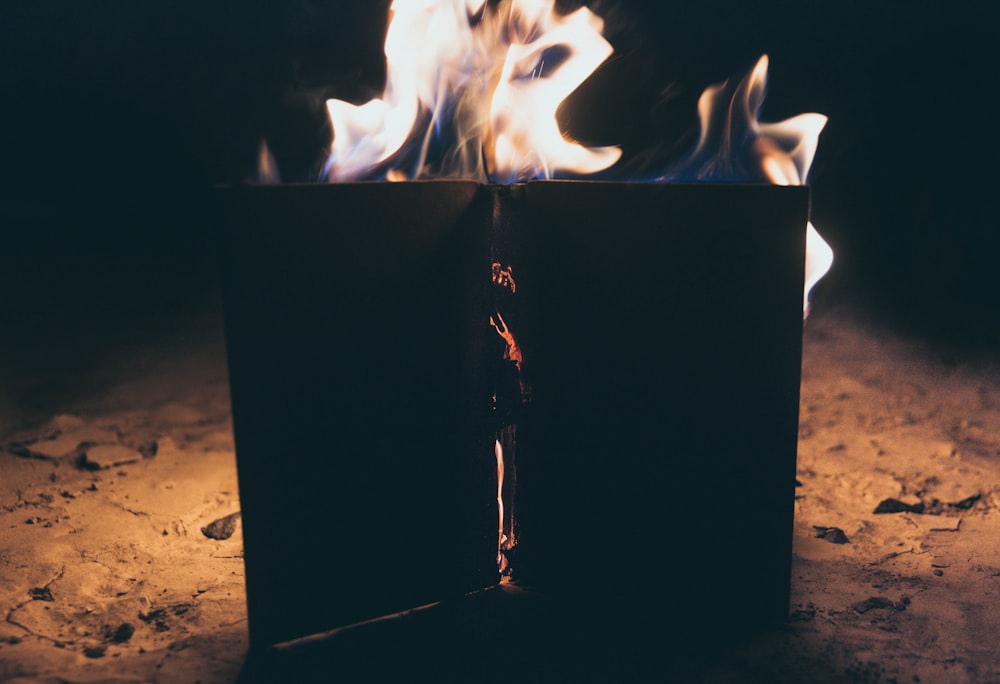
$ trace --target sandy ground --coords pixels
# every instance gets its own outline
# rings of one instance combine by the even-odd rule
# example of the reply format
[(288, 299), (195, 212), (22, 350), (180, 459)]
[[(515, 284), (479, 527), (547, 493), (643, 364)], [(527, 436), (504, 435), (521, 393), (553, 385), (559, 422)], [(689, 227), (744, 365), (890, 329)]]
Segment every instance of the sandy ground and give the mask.
[(995, 636), (1000, 625), (1000, 517), (997, 510), (1000, 494), (1000, 371), (993, 357), (941, 343), (930, 344), (892, 333), (842, 307), (815, 313), (806, 326), (803, 364), (793, 565), (791, 622), (785, 635), (768, 635), (731, 663), (730, 673), (771, 673), (789, 681), (1000, 682), (1000, 650)]
[[(5, 407), (23, 423), (6, 430), (0, 455), (0, 614), (0, 680), (9, 681), (233, 682), (243, 661), (247, 638), (242, 552), (239, 525), (228, 539), (210, 539), (200, 529), (239, 509), (223, 339), (217, 322), (199, 318), (158, 337), (123, 345), (99, 362), (74, 367), (72, 374), (88, 391), (79, 394), (39, 376), (38, 388), (48, 399)], [(58, 407), (58, 411), (46, 416), (44, 404)]]
[[(202, 528), (239, 510), (222, 327), (216, 298), (196, 315), (136, 339), (68, 373), (60, 365), (39, 373), (35, 381), (9, 384), (0, 407), (0, 680), (14, 682), (234, 682), (246, 657), (247, 630), (239, 522), (211, 538)], [(805, 330), (791, 610), (787, 626), (722, 651), (710, 662), (665, 662), (659, 681), (728, 682), (1000, 682), (1000, 509), (1000, 369), (992, 359), (888, 332), (855, 313), (855, 307), (835, 305), (815, 308)]]

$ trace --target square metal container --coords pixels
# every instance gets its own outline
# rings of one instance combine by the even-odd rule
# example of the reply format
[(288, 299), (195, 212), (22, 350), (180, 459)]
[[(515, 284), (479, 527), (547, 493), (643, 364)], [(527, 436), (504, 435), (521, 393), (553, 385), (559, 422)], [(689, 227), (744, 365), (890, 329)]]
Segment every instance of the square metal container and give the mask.
[(665, 184), (546, 181), (495, 187), (469, 181), (222, 187), (223, 284), (236, 446), (243, 514), (251, 649), (258, 649), (495, 585), (498, 579), (495, 440), (496, 334), (489, 324), (493, 303), (492, 263), (510, 267), (517, 278), (516, 329), (532, 397), (517, 425), (517, 499), (519, 541), (513, 563), (517, 581), (552, 596), (585, 596), (689, 618), (690, 628), (750, 629), (788, 615), (801, 350), (802, 292), (808, 188), (743, 184)]

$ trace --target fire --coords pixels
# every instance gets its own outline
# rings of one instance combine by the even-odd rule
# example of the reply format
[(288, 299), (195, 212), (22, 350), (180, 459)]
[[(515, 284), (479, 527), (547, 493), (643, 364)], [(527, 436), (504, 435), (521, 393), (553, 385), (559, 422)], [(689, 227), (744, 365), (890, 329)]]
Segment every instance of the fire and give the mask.
[[(585, 6), (566, 14), (557, 10), (555, 0), (393, 0), (385, 42), (386, 82), (382, 96), (359, 105), (332, 98), (325, 103), (334, 135), (322, 173), (326, 181), (376, 180), (397, 181), (442, 177), (505, 183), (552, 177), (557, 173), (592, 174), (614, 166), (623, 153), (618, 147), (589, 147), (569, 139), (560, 129), (555, 114), (565, 99), (611, 56), (614, 49), (603, 36), (604, 21)], [(806, 185), (826, 117), (812, 112), (777, 122), (762, 122), (760, 116), (766, 91), (768, 59), (765, 54), (744, 79), (707, 87), (697, 104), (701, 134), (692, 153), (660, 174), (654, 181), (745, 181), (790, 185)], [(499, 299), (488, 321), (504, 343), (503, 361), (515, 370), (493, 396), (498, 419), (495, 444), (498, 519), (497, 562), (501, 572), (508, 571), (506, 556), (516, 545), (514, 514), (516, 475), (517, 410), (530, 401), (530, 387), (522, 378), (522, 350), (509, 326), (500, 304), (516, 291), (512, 268), (493, 263), (493, 281)], [(810, 221), (806, 228), (806, 269), (803, 296), (803, 316), (808, 316), (810, 291), (832, 266), (833, 252)], [(278, 182), (277, 167), (265, 145), (260, 146), (260, 182)]]
[(515, 513), (517, 475), (516, 464), (518, 416), (522, 407), (530, 402), (531, 388), (526, 384), (522, 373), (523, 355), (514, 333), (503, 316), (502, 310), (512, 305), (511, 297), (517, 293), (517, 285), (511, 267), (504, 268), (500, 262), (494, 262), (491, 269), (495, 300), (493, 312), (488, 321), (503, 343), (502, 361), (506, 370), (497, 374), (493, 402), (494, 413), (497, 417), (495, 448), (497, 467), (497, 499), (499, 520), (497, 564), (502, 574), (508, 576), (511, 571), (506, 552), (511, 551), (517, 545)]
[[(802, 114), (776, 123), (761, 122), (760, 117), (766, 90), (768, 57), (764, 54), (745, 78), (734, 85), (727, 81), (707, 88), (699, 99), (698, 108), (701, 130), (698, 144), (690, 156), (657, 180), (752, 180), (765, 181), (779, 185), (805, 185), (817, 149), (819, 136), (827, 121), (827, 116), (815, 113)], [(803, 298), (803, 315), (808, 316), (810, 294), (813, 288), (832, 267), (834, 253), (810, 221), (807, 225), (806, 245), (805, 284)]]
[[(329, 182), (379, 178), (396, 182), (431, 177), (458, 177), (505, 183), (552, 177), (557, 171), (591, 174), (612, 167), (622, 155), (618, 147), (588, 147), (568, 139), (560, 130), (555, 115), (562, 102), (613, 54), (613, 48), (603, 36), (604, 21), (585, 6), (564, 15), (556, 9), (554, 0), (393, 0), (385, 44), (387, 80), (382, 97), (357, 105), (333, 98), (326, 102), (334, 136), (323, 174)], [(764, 55), (744, 79), (736, 83), (726, 82), (706, 88), (699, 101), (700, 139), (691, 155), (655, 180), (760, 181), (783, 185), (805, 185), (827, 117), (811, 112), (773, 123), (759, 120), (766, 89), (768, 58)], [(808, 315), (810, 292), (832, 266), (833, 251), (810, 222), (808, 226), (803, 315)], [(274, 169), (273, 159), (260, 167)]]
[(271, 184), (280, 183), (280, 176), (278, 170), (277, 164), (266, 142), (262, 140), (258, 146), (257, 181), (261, 184)]
[(495, 452), (497, 476), (498, 536), (496, 561), (501, 570), (503, 570), (504, 555), (503, 557), (504, 544), (507, 540), (504, 531), (505, 512), (503, 498), (504, 468), (503, 448), (499, 440), (495, 440)]
[[(549, 179), (556, 170), (590, 174), (613, 165), (622, 153), (615, 147), (589, 148), (567, 139), (559, 129), (555, 114), (562, 101), (612, 54), (612, 46), (602, 37), (603, 21), (585, 7), (565, 15), (556, 11), (554, 0), (503, 0), (498, 4), (475, 0), (394, 0), (385, 42), (387, 82), (382, 96), (358, 106), (335, 98), (326, 102), (334, 137), (323, 174), (331, 182), (388, 176), (394, 180), (444, 176), (474, 178), (508, 183), (540, 177)], [(449, 148), (441, 154), (434, 152), (443, 145)]]

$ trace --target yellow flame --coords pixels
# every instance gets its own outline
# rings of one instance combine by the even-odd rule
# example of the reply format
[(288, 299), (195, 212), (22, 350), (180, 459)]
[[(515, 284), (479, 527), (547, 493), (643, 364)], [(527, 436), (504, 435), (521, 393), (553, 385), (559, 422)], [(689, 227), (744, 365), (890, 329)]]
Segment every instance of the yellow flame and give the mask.
[[(477, 0), (394, 0), (385, 42), (387, 79), (383, 95), (359, 106), (333, 98), (326, 102), (334, 136), (325, 170), (327, 180), (355, 180), (386, 166), (411, 178), (438, 174), (485, 178), (487, 171), (503, 182), (550, 176), (557, 170), (590, 173), (609, 167), (622, 153), (615, 147), (588, 148), (566, 139), (559, 129), (555, 114), (561, 102), (613, 53), (610, 44), (602, 37), (603, 21), (585, 7), (565, 15), (556, 12), (554, 0), (502, 0), (496, 7)], [(456, 139), (441, 168), (431, 168), (427, 160), (428, 146), (446, 114)], [(556, 65), (544, 64), (556, 47), (565, 53)]]

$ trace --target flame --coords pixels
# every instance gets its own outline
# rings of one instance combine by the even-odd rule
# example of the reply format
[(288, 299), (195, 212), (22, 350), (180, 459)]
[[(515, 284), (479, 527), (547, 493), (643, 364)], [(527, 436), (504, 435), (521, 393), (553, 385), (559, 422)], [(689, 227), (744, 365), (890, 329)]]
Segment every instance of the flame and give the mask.
[(834, 251), (830, 246), (820, 235), (810, 221), (807, 225), (806, 246), (805, 281), (803, 299), (803, 314), (804, 318), (808, 317), (810, 310), (810, 296), (814, 287), (827, 273), (833, 265), (834, 257)]
[[(698, 108), (701, 129), (698, 144), (690, 156), (658, 180), (675, 180), (693, 178), (697, 180), (759, 180), (781, 185), (806, 185), (818, 144), (819, 136), (827, 121), (827, 116), (815, 113), (806, 113), (775, 123), (761, 122), (760, 116), (766, 92), (768, 57), (763, 55), (748, 75), (735, 85), (725, 82), (707, 88), (699, 99)], [(806, 238), (806, 269), (803, 299), (803, 315), (808, 317), (810, 292), (831, 267), (833, 262), (833, 250), (823, 239), (813, 224), (808, 222)]]
[(504, 534), (504, 507), (503, 496), (504, 468), (503, 449), (499, 440), (495, 440), (495, 453), (497, 473), (497, 495), (498, 517), (498, 531), (497, 554), (496, 558), (498, 566), (503, 570), (503, 554), (504, 544), (507, 540)]
[[(564, 137), (555, 116), (562, 102), (611, 56), (613, 48), (602, 35), (604, 21), (584, 6), (566, 15), (556, 11), (554, 0), (393, 0), (385, 43), (387, 79), (383, 95), (358, 106), (335, 98), (326, 102), (334, 136), (323, 174), (328, 181), (376, 178), (398, 181), (437, 176), (460, 177), (508, 183), (539, 177), (548, 178), (561, 171), (590, 175), (614, 165), (622, 155), (618, 147), (587, 147)], [(811, 112), (774, 123), (759, 120), (766, 90), (768, 57), (764, 54), (744, 79), (733, 85), (729, 81), (707, 88), (699, 100), (700, 138), (690, 158), (657, 180), (758, 180), (783, 185), (805, 185), (827, 117)], [(833, 252), (812, 223), (808, 223), (803, 315), (808, 316), (810, 292), (833, 265)], [(503, 321), (493, 321), (501, 332)]]
[[(432, 177), (466, 178), (507, 183), (552, 176), (559, 171), (594, 174), (615, 164), (623, 154), (618, 147), (589, 147), (570, 140), (560, 131), (556, 116), (559, 107), (614, 51), (602, 35), (604, 21), (584, 6), (565, 15), (555, 10), (555, 0), (393, 0), (385, 43), (386, 83), (382, 96), (359, 105), (332, 98), (325, 103), (334, 134), (322, 176), (329, 181), (372, 179), (402, 181)], [(743, 81), (709, 86), (699, 100), (700, 137), (692, 155), (655, 180), (759, 181), (782, 185), (805, 185), (827, 117), (811, 112), (773, 123), (759, 120), (766, 89), (768, 58), (764, 54)], [(507, 569), (505, 553), (515, 547), (513, 488), (516, 480), (516, 424), (501, 425), (494, 445), (497, 479), (497, 564), (502, 574)], [(806, 228), (806, 269), (803, 297), (803, 316), (808, 316), (810, 292), (833, 265), (833, 252), (810, 221)], [(505, 343), (504, 358), (522, 371), (522, 351), (498, 307), (488, 320)], [(493, 263), (493, 283), (501, 289), (516, 292), (512, 269)], [(260, 147), (261, 179), (277, 179), (276, 168), (265, 145)], [(530, 397), (530, 389), (519, 376), (522, 402)], [(508, 459), (505, 481), (505, 446)]]
[[(503, 0), (497, 5), (477, 0), (393, 0), (385, 43), (387, 80), (383, 95), (359, 106), (333, 98), (326, 102), (334, 137), (324, 171), (326, 180), (343, 181), (390, 175), (395, 180), (439, 176), (456, 176), (512, 182), (537, 177), (550, 178), (554, 172), (594, 173), (615, 164), (622, 152), (616, 147), (587, 148), (562, 136), (555, 114), (562, 101), (612, 54), (612, 46), (602, 37), (603, 21), (585, 7), (564, 15), (556, 12), (554, 0)], [(434, 148), (444, 144), (450, 149), (435, 156)]]
[[(515, 336), (500, 311), (505, 305), (498, 299), (488, 321), (504, 343), (503, 360), (512, 365), (517, 377), (517, 386), (512, 386), (502, 376), (493, 397), (494, 407), (501, 416), (495, 442), (495, 453), (497, 464), (497, 500), (499, 516), (498, 547), (497, 563), (502, 575), (508, 578), (511, 571), (506, 553), (516, 546), (517, 541), (515, 536), (516, 440), (517, 429), (516, 408), (510, 402), (522, 405), (530, 399), (530, 389), (525, 382), (522, 374), (523, 354)], [(497, 293), (517, 294), (517, 287), (512, 268), (493, 261), (491, 271), (491, 278)]]
[(281, 182), (277, 164), (265, 140), (261, 140), (258, 149), (257, 178), (258, 183), (263, 184), (276, 184)]
[[(551, 177), (554, 166), (579, 173), (593, 173), (609, 167), (619, 159), (622, 151), (615, 147), (587, 148), (565, 139), (560, 132), (556, 118), (557, 109), (564, 99), (577, 89), (613, 52), (611, 45), (602, 37), (603, 21), (584, 7), (561, 18), (553, 12), (551, 4), (540, 0), (524, 0), (514, 4), (527, 14), (541, 36), (529, 42), (512, 44), (508, 49), (499, 81), (491, 99), (490, 119), (493, 141), (491, 161), (493, 176), (504, 183), (535, 175)], [(541, 76), (546, 70), (546, 57), (560, 47), (569, 49), (566, 58), (554, 67), (551, 75)]]
[[(520, 373), (523, 360), (523, 355), (516, 339), (498, 308), (490, 317), (489, 322), (505, 343), (504, 358), (513, 362)], [(499, 262), (493, 262), (491, 269), (491, 281), (500, 288), (508, 291), (512, 294), (517, 293), (517, 286), (513, 276), (513, 267), (503, 268)], [(522, 384), (522, 394), (524, 389)]]

